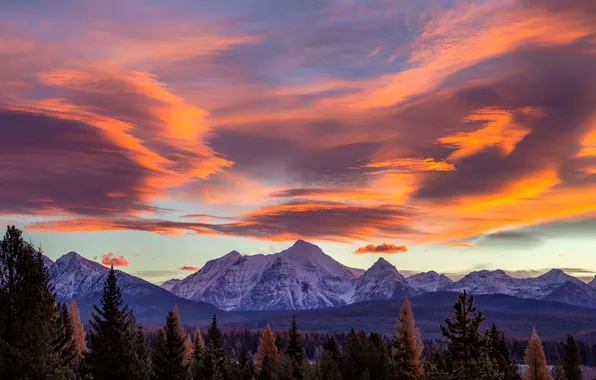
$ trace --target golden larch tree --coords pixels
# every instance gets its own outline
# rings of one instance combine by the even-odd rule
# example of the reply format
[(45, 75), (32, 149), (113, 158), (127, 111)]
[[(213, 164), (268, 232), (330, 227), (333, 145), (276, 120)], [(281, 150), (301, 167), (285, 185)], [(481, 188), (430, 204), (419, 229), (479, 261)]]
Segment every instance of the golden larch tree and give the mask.
[(69, 311), (71, 321), (72, 333), (74, 344), (75, 351), (78, 359), (82, 359), (83, 354), (87, 352), (86, 340), (85, 329), (82, 321), (80, 317), (80, 313), (76, 303), (73, 299), (70, 304)]
[(423, 347), (418, 329), (416, 327), (410, 301), (406, 298), (401, 307), (396, 334), (393, 339), (392, 350), (393, 371), (398, 378), (406, 380), (415, 380), (423, 377), (424, 367), (421, 358)]
[(525, 359), (526, 369), (523, 375), (524, 380), (550, 380), (551, 378), (549, 372), (545, 355), (541, 341), (537, 334), (535, 329), (533, 329), (525, 354)]
[(263, 361), (267, 356), (274, 360), (278, 360), (279, 353), (277, 347), (275, 343), (275, 338), (271, 330), (269, 325), (267, 325), (260, 342), (255, 360), (255, 368), (259, 371), (263, 362)]

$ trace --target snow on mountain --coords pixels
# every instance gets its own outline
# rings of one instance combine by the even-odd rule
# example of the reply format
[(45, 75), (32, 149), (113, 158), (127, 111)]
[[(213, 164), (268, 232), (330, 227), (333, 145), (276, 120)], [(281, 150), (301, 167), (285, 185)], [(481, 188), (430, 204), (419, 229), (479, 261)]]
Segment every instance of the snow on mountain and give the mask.
[(287, 309), (305, 309), (336, 306), (346, 304), (352, 296), (354, 284), (361, 272), (343, 265), (324, 253), (318, 246), (299, 239), (292, 247), (276, 254), (243, 256), (234, 250), (221, 258), (209, 261), (202, 269), (184, 279), (170, 290), (180, 297), (208, 302), (224, 310), (264, 310)]
[[(394, 293), (397, 284), (407, 285), (404, 277), (397, 270), (394, 266), (381, 257), (357, 280), (354, 294), (349, 303), (354, 303), (372, 300), (377, 300), (388, 299), (392, 297)], [(417, 293), (413, 288), (410, 295)]]
[(180, 283), (182, 281), (179, 279), (171, 279), (164, 282), (160, 285), (160, 287), (168, 291), (171, 291), (172, 288)]
[(487, 270), (483, 270), (479, 271), (475, 271), (468, 274), (458, 281), (448, 287), (448, 291), (461, 292), (464, 290), (472, 294), (506, 294), (511, 295), (518, 286), (520, 280), (507, 275), (504, 271), (500, 270), (491, 271)]
[[(109, 272), (108, 268), (96, 262), (87, 259), (75, 252), (69, 252), (52, 263), (48, 266), (51, 282), (54, 286), (57, 297), (64, 300), (79, 298), (91, 297), (101, 293), (105, 279)], [(160, 292), (160, 288), (146, 281), (120, 271), (116, 271), (116, 275), (119, 285), (125, 294), (134, 295), (149, 294), (157, 289)]]
[[(505, 294), (521, 298), (544, 299), (567, 283), (575, 284), (575, 288), (585, 289), (590, 287), (578, 279), (565, 273), (559, 269), (553, 269), (548, 272), (540, 276), (532, 278), (513, 278), (501, 270), (490, 271), (484, 270), (470, 273), (449, 287), (448, 291), (460, 292), (465, 289), (472, 294)], [(594, 295), (596, 298), (596, 291)]]
[(424, 272), (413, 275), (407, 278), (406, 281), (410, 286), (424, 292), (428, 292), (443, 291), (453, 284), (453, 280), (452, 280), (444, 274), (440, 274), (434, 271), (430, 271), (428, 272)]

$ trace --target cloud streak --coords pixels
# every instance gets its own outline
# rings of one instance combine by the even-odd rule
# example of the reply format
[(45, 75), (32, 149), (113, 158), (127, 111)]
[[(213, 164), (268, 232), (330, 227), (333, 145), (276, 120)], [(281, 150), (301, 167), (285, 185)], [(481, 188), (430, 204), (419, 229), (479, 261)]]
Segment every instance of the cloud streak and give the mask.
[(403, 245), (399, 245), (383, 243), (379, 245), (369, 244), (363, 247), (358, 248), (354, 253), (355, 254), (391, 254), (404, 253), (408, 251), (407, 247)]

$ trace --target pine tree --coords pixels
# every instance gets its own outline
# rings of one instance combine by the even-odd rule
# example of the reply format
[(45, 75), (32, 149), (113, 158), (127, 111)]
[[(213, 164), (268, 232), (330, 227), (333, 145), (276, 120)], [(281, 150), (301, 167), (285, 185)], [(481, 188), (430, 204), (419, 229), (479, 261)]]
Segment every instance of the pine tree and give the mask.
[(504, 333), (498, 330), (495, 324), (493, 323), (490, 329), (486, 332), (485, 337), (487, 344), (489, 358), (493, 359), (497, 364), (499, 370), (504, 376), (504, 380), (521, 380), (521, 376), (518, 371), (517, 367), (511, 356), (507, 346)]
[(300, 333), (298, 332), (295, 315), (293, 315), (291, 326), (289, 332), (289, 340), (288, 345), (286, 350), (286, 354), (293, 360), (293, 373), (294, 377), (298, 379), (302, 379), (303, 375), (301, 372), (302, 365), (304, 361), (305, 357), (304, 347), (302, 345)]
[(335, 360), (332, 353), (324, 348), (322, 355), (316, 364), (316, 374), (319, 379), (332, 380), (343, 380), (339, 364)]
[[(255, 363), (256, 372), (260, 373), (263, 368), (263, 363), (267, 357), (271, 359), (267, 361), (267, 365), (273, 368), (278, 358), (279, 354), (278, 349), (275, 343), (275, 339), (269, 325), (267, 325), (260, 342), (257, 353)], [(267, 366), (267, 371), (269, 368)], [(261, 378), (259, 375), (259, 379)]]
[(185, 342), (184, 347), (185, 345), (184, 364), (187, 365), (190, 369), (190, 367), (192, 360), (193, 347), (192, 340), (190, 335), (186, 335)]
[(458, 300), (454, 303), (455, 319), (445, 318), (445, 326), (441, 325), (442, 334), (448, 339), (448, 349), (450, 353), (454, 364), (453, 371), (453, 377), (465, 380), (476, 380), (483, 376), (490, 378), (493, 372), (492, 365), (486, 356), (485, 351), (485, 342), (479, 330), (481, 323), (485, 320), (482, 312), (477, 310), (477, 308), (474, 304), (473, 296), (469, 296), (465, 290), (458, 296)]
[(142, 324), (138, 324), (132, 310), (129, 314), (129, 328), (128, 332), (129, 338), (132, 343), (132, 361), (130, 365), (131, 368), (129, 380), (140, 380), (153, 379), (153, 372), (152, 368), (149, 348), (146, 342), (143, 326)]
[(527, 368), (523, 375), (524, 380), (549, 380), (550, 376), (548, 371), (546, 359), (541, 341), (537, 334), (535, 329), (533, 329), (525, 354), (525, 361)]
[(205, 375), (207, 379), (216, 378), (228, 379), (229, 375), (225, 363), (225, 354), (222, 335), (217, 325), (216, 315), (213, 315), (212, 323), (207, 332), (207, 335), (205, 347), (205, 355), (204, 359), (205, 365)]
[(94, 310), (90, 324), (89, 338), (90, 344), (86, 362), (90, 373), (94, 380), (123, 380), (128, 379), (132, 376), (134, 360), (134, 356), (130, 334), (130, 316), (128, 306), (122, 306), (123, 302), (121, 289), (117, 285), (116, 273), (112, 266), (105, 281), (100, 301), (100, 307), (94, 304)]
[(169, 311), (166, 320), (166, 326), (159, 330), (157, 337), (156, 345), (152, 360), (154, 372), (158, 380), (186, 380), (188, 376), (188, 367), (185, 363), (185, 338), (177, 307)]
[(417, 380), (422, 378), (424, 369), (421, 358), (423, 346), (419, 338), (419, 332), (416, 328), (410, 301), (406, 298), (402, 305), (398, 322), (397, 332), (393, 339), (392, 348), (392, 354), (393, 364), (392, 373), (397, 379), (404, 380)]
[(71, 369), (63, 366), (63, 354), (57, 344), (62, 338), (64, 319), (56, 304), (56, 299), (49, 281), (49, 274), (44, 264), (42, 254), (23, 240), (21, 231), (13, 226), (9, 226), (4, 237), (0, 243), (0, 379), (32, 379), (41, 380), (59, 379), (71, 373)]
[(581, 380), (582, 378), (580, 351), (575, 339), (572, 335), (568, 335), (566, 339), (564, 347), (563, 362), (563, 368), (565, 375), (566, 380)]
[(77, 357), (77, 353), (72, 333), (72, 324), (69, 312), (65, 304), (63, 303), (58, 306), (59, 311), (58, 326), (58, 330), (54, 342), (55, 350), (60, 353), (60, 362), (63, 367), (68, 368), (73, 368)]
[(205, 373), (205, 347), (201, 333), (201, 332), (198, 328), (193, 335), (192, 342), (192, 353), (190, 373), (193, 380), (206, 380)]
[(76, 361), (80, 363), (82, 360), (84, 355), (87, 351), (85, 329), (82, 321), (80, 315), (78, 307), (75, 301), (72, 300), (69, 307), (69, 312), (72, 325), (72, 333), (74, 342), (74, 346), (76, 353)]
[(331, 336), (323, 346), (324, 351), (330, 352), (329, 353), (334, 362), (338, 364), (338, 366), (340, 365), (341, 361), (341, 351), (339, 346), (334, 336)]

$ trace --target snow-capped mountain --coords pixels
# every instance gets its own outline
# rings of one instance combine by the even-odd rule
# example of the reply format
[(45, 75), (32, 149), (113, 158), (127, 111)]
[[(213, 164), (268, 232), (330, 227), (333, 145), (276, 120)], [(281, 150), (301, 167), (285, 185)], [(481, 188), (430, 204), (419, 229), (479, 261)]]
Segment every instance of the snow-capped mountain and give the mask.
[[(164, 289), (147, 281), (121, 271), (117, 270), (116, 274), (117, 282), (122, 291), (124, 302), (133, 309), (138, 320), (144, 323), (160, 325), (171, 306), (177, 305), (187, 321), (208, 321), (214, 313), (218, 313), (218, 318), (228, 319), (233, 317), (224, 314), (213, 306), (202, 302), (195, 302), (178, 297)], [(108, 268), (94, 261), (89, 260), (74, 252), (70, 252), (54, 261), (44, 256), (44, 261), (50, 275), (50, 281), (53, 285), (58, 300), (63, 301), (77, 300), (83, 319), (89, 319), (94, 304), (98, 304), (105, 280), (109, 272)]]
[(454, 283), (450, 278), (443, 274), (440, 274), (434, 271), (430, 271), (428, 272), (424, 272), (408, 277), (406, 280), (409, 285), (414, 288), (424, 292), (429, 292), (442, 291), (447, 289)]
[(354, 303), (372, 300), (377, 300), (388, 299), (393, 297), (397, 285), (399, 284), (405, 295), (410, 296), (420, 293), (416, 289), (412, 288), (407, 284), (405, 278), (397, 270), (394, 266), (381, 257), (356, 281), (354, 294), (349, 303)]
[(429, 292), (443, 291), (460, 292), (465, 289), (472, 294), (504, 294), (522, 298), (541, 299), (568, 303), (581, 306), (592, 305), (596, 308), (596, 279), (590, 286), (558, 269), (554, 269), (536, 278), (515, 278), (500, 270), (485, 270), (472, 272), (455, 282), (443, 274), (431, 271), (404, 278), (395, 267), (381, 257), (366, 271), (345, 266), (328, 256), (317, 246), (299, 239), (294, 245), (285, 251), (268, 255), (243, 255), (235, 251), (206, 263), (201, 270), (181, 280), (166, 281), (162, 287), (183, 298), (210, 303), (224, 310), (296, 310), (336, 306), (374, 300), (403, 298)]
[[(61, 299), (86, 298), (101, 293), (105, 279), (109, 271), (108, 268), (96, 262), (87, 259), (75, 252), (69, 252), (58, 259), (48, 267), (50, 275), (50, 280), (54, 286), (57, 297)], [(118, 283), (122, 289), (124, 294), (136, 295), (149, 293), (161, 290), (160, 288), (144, 280), (117, 270), (116, 274)]]
[(567, 303), (581, 306), (596, 305), (596, 290), (578, 279), (565, 273), (559, 269), (553, 269), (540, 276), (532, 278), (513, 278), (501, 270), (490, 271), (486, 270), (472, 272), (446, 289), (457, 293), (466, 290), (472, 294), (505, 294), (521, 298), (555, 301)]
[(317, 246), (299, 239), (291, 248), (275, 254), (244, 256), (234, 250), (221, 258), (207, 262), (202, 269), (184, 279), (170, 290), (180, 297), (208, 302), (224, 310), (264, 310), (287, 309), (305, 309), (336, 306), (348, 303), (352, 297), (356, 280), (364, 271), (342, 265), (326, 254)]

